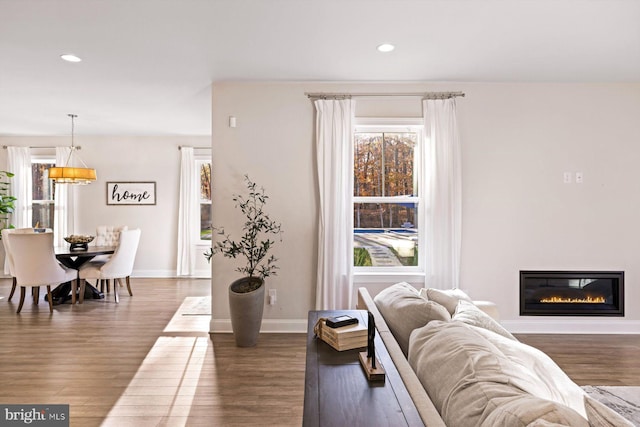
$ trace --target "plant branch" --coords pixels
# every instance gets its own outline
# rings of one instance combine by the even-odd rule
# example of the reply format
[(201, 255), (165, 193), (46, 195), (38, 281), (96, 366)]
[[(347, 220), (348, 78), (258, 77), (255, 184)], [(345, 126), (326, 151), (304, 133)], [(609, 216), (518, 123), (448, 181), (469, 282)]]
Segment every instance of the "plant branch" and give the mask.
[(277, 274), (277, 258), (273, 255), (268, 256), (277, 236), (281, 242), (283, 232), (280, 223), (271, 219), (264, 209), (268, 197), (265, 193), (264, 188), (260, 188), (245, 175), (247, 196), (234, 195), (233, 200), (246, 219), (242, 228), (243, 233), (238, 240), (234, 240), (230, 234), (226, 233), (224, 227), (211, 227), (219, 238), (204, 255), (210, 261), (212, 256), (219, 253), (228, 258), (244, 257), (246, 262), (244, 266), (236, 268), (236, 271), (243, 273), (251, 277), (259, 277), (263, 280), (267, 277)]

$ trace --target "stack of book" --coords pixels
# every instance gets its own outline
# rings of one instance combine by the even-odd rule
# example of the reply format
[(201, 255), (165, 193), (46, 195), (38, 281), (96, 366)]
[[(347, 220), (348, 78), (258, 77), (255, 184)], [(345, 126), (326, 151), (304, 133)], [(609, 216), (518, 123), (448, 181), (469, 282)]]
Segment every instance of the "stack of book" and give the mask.
[(341, 351), (359, 348), (366, 347), (368, 342), (368, 330), (367, 326), (361, 323), (335, 328), (328, 327), (323, 320), (322, 322), (320, 332), (320, 338), (336, 350)]

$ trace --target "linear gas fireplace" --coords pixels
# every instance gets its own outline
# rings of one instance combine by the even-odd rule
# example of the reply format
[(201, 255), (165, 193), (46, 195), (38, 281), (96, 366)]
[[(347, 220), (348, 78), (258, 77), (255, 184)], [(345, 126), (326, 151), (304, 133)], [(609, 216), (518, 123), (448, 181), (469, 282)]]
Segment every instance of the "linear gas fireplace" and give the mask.
[(624, 316), (624, 271), (520, 271), (520, 315), (555, 316)]

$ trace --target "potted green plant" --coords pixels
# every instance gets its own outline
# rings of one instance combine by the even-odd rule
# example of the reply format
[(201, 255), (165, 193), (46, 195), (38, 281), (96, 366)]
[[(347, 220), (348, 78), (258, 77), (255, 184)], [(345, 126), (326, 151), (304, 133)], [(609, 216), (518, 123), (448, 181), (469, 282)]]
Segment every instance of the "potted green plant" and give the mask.
[(234, 281), (229, 287), (229, 304), (232, 327), (237, 347), (250, 347), (256, 345), (262, 321), (265, 299), (265, 278), (277, 274), (277, 258), (270, 252), (277, 236), (281, 241), (282, 229), (280, 223), (271, 219), (264, 209), (268, 197), (265, 193), (264, 188), (258, 186), (245, 175), (247, 195), (233, 195), (232, 199), (244, 217), (243, 233), (238, 240), (234, 240), (222, 227), (212, 227), (219, 240), (204, 254), (208, 261), (216, 254), (221, 254), (227, 258), (244, 258), (244, 265), (235, 269), (245, 276)]
[[(8, 228), (15, 228), (10, 222), (10, 214), (14, 212), (16, 197), (10, 195), (10, 180), (14, 175), (13, 173), (5, 171), (0, 171), (0, 230)], [(0, 238), (1, 240), (1, 233)]]

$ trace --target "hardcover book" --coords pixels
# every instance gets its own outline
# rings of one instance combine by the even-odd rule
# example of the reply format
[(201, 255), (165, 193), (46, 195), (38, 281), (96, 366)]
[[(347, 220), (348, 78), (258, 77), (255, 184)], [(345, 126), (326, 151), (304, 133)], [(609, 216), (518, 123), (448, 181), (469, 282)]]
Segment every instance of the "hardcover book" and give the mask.
[(367, 346), (368, 331), (367, 326), (360, 323), (337, 328), (331, 328), (326, 326), (322, 320), (320, 338), (336, 350), (341, 351), (358, 348), (365, 347)]

